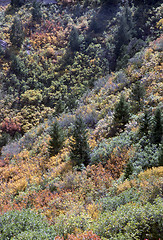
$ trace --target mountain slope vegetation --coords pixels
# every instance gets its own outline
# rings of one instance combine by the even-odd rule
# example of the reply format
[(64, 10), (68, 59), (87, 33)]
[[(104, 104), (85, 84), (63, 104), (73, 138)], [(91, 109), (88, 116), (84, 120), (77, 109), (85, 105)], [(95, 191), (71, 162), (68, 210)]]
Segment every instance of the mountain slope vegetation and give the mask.
[(27, 239), (86, 240), (114, 239), (157, 240), (162, 239), (163, 220), (162, 205), (163, 155), (163, 118), (162, 114), (163, 104), (163, 84), (162, 80), (163, 56), (163, 4), (159, 1), (114, 1), (110, 0), (38, 1), (14, 0), (7, 4), (0, 3), (0, 187), (0, 239), (22, 240)]

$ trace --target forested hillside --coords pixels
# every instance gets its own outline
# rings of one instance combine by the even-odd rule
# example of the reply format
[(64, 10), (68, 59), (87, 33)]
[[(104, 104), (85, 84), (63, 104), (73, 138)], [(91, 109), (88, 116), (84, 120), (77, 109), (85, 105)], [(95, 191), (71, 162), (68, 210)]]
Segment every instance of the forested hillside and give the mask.
[(28, 0), (12, 0), (10, 1), (0, 1), (0, 239), (5, 240), (46, 240), (98, 240), (102, 239), (123, 240), (162, 240), (163, 232), (163, 111), (163, 33), (163, 4), (158, 0), (55, 0), (32, 1)]

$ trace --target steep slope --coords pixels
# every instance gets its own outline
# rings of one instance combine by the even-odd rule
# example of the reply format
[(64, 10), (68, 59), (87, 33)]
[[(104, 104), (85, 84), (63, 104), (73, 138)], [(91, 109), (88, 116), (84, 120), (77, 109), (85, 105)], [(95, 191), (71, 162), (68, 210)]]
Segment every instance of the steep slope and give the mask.
[[(159, 2), (150, 5), (138, 4), (137, 0), (134, 5), (122, 5), (103, 2), (98, 5), (95, 1), (84, 3), (77, 1), (70, 3), (58, 1), (55, 5), (41, 7), (37, 5), (37, 14), (41, 9), (41, 19), (37, 22), (33, 20), (33, 10), (35, 6), (30, 4), (21, 6), (20, 8), (2, 7), (0, 12), (1, 26), (0, 38), (8, 44), (7, 50), (1, 49), (1, 88), (0, 103), (1, 131), (0, 142), (1, 146), (0, 167), (0, 213), (1, 239), (87, 239), (161, 239), (163, 226), (162, 221), (162, 180), (163, 176), (162, 113), (163, 104), (162, 61), (163, 51), (162, 20), (161, 16), (162, 6)], [(17, 23), (23, 26), (25, 35), (21, 47), (14, 46), (9, 33), (16, 14), (22, 20)], [(81, 156), (83, 150), (82, 145), (84, 141), (85, 146), (89, 146), (89, 164), (79, 160), (79, 148)], [(140, 20), (145, 23), (137, 33), (135, 27), (141, 24), (137, 18), (141, 7), (146, 15)], [(72, 145), (78, 155), (72, 159)], [(56, 144), (57, 140), (62, 142), (57, 149)], [(80, 148), (74, 144), (76, 138)], [(39, 213), (46, 216), (46, 220), (41, 217)], [(101, 26), (103, 15), (106, 19)], [(81, 122), (75, 121), (81, 116)], [(49, 151), (52, 147), (56, 151)], [(57, 138), (60, 133), (62, 137)]]

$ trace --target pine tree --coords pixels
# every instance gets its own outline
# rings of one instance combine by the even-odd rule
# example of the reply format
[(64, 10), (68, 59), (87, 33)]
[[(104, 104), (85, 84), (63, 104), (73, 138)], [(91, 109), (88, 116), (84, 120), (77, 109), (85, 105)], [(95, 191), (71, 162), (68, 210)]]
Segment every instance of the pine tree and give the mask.
[(77, 116), (73, 130), (72, 137), (73, 138), (70, 145), (71, 149), (70, 154), (70, 158), (74, 166), (81, 166), (83, 163), (86, 167), (89, 164), (90, 160), (90, 151), (87, 139), (87, 133), (86, 126), (80, 116)]
[(160, 144), (162, 139), (163, 132), (162, 123), (162, 119), (161, 112), (159, 108), (157, 108), (154, 115), (152, 128), (151, 131), (151, 142), (154, 144)]
[(55, 121), (50, 132), (51, 140), (50, 138), (49, 145), (49, 150), (48, 148), (50, 156), (54, 156), (57, 155), (63, 146), (64, 138), (63, 132), (57, 121)]
[(136, 113), (142, 109), (143, 105), (143, 101), (145, 93), (145, 90), (143, 86), (140, 82), (141, 81), (138, 81), (133, 85), (130, 97), (132, 102), (132, 109), (134, 113)]
[(17, 47), (21, 47), (22, 43), (23, 43), (24, 37), (23, 26), (20, 19), (16, 17), (15, 17), (14, 21), (11, 27), (10, 34), (10, 40), (12, 44), (13, 45)]
[(38, 22), (40, 22), (42, 17), (41, 6), (39, 2), (34, 1), (33, 3), (32, 14), (32, 20)]
[(127, 102), (126, 101), (124, 96), (122, 94), (119, 101), (115, 106), (113, 118), (113, 123), (114, 127), (123, 129), (124, 131), (125, 126), (128, 122), (130, 117), (129, 111), (129, 107)]

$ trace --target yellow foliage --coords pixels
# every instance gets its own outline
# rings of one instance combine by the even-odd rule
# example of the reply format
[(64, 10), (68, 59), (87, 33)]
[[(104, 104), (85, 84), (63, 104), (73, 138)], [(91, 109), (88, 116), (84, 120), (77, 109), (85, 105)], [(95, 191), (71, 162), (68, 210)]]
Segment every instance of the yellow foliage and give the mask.
[(132, 186), (130, 182), (131, 181), (125, 180), (123, 183), (117, 186), (117, 192), (120, 193), (131, 188)]
[(152, 177), (159, 178), (159, 177), (163, 177), (163, 167), (154, 167), (151, 169), (149, 169), (144, 172), (141, 172), (138, 176), (140, 180), (143, 180), (148, 179)]
[(160, 22), (157, 22), (157, 27), (161, 29), (163, 29), (163, 18), (158, 21)]
[(26, 188), (28, 183), (26, 179), (24, 178), (22, 178), (14, 182), (10, 182), (8, 185), (9, 190), (10, 188), (10, 193), (12, 194), (16, 194), (21, 191), (24, 191)]
[(99, 205), (98, 205), (93, 202), (94, 203), (89, 204), (87, 207), (87, 211), (89, 216), (93, 219), (97, 219), (99, 215), (100, 211), (99, 210)]
[(144, 57), (146, 61), (150, 61), (151, 56), (152, 58), (153, 49), (152, 48), (148, 48), (145, 52)]

